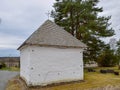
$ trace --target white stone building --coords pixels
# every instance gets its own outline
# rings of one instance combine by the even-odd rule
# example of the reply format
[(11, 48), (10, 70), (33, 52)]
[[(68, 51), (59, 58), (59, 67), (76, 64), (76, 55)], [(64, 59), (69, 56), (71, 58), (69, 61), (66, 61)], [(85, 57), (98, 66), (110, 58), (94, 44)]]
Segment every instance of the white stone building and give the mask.
[(34, 86), (38, 85), (43, 86), (54, 83), (66, 82), (82, 80), (84, 79), (83, 70), (83, 51), (85, 47), (86, 49), (86, 45), (81, 42), (74, 37), (70, 34), (57, 25), (53, 22), (49, 20), (48, 20), (29, 37), (18, 49), (19, 51), (20, 49), (20, 60), (21, 64), (20, 71), (20, 75), (26, 82), (28, 86)]

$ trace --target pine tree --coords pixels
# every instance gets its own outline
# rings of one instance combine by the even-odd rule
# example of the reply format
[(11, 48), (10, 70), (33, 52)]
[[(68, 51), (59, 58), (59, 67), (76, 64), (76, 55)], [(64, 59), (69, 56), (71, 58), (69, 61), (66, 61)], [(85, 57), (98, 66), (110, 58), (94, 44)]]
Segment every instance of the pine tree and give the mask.
[(117, 43), (117, 49), (116, 54), (118, 62), (119, 68), (120, 70), (120, 39)]
[(98, 60), (98, 65), (104, 67), (109, 67), (113, 66), (111, 67), (115, 66), (117, 66), (115, 65), (119, 62), (118, 61), (114, 52), (114, 50), (110, 49), (110, 47), (111, 46), (107, 45), (106, 46), (99, 56), (97, 62)]
[(64, 27), (64, 29), (70, 33), (78, 39), (84, 42), (89, 48), (88, 47), (88, 52), (85, 53), (85, 60), (96, 60), (100, 52), (105, 45), (103, 41), (99, 38), (108, 37), (114, 35), (114, 30), (108, 26), (110, 26), (110, 23), (108, 23), (108, 22), (111, 17), (110, 16), (106, 17), (102, 16), (98, 16), (98, 13), (103, 12), (102, 8), (97, 7), (99, 0), (56, 0), (53, 7), (54, 7), (54, 9), (51, 13), (51, 15), (54, 19), (55, 23), (63, 27)]

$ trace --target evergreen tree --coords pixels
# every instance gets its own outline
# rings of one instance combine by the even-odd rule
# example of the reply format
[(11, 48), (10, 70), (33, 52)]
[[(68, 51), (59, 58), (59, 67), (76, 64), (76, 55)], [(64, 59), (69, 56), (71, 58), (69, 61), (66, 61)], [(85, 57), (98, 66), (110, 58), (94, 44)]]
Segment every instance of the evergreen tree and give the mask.
[(117, 49), (116, 54), (118, 62), (119, 68), (120, 70), (120, 39), (117, 43)]
[(104, 48), (104, 49), (100, 54), (98, 57), (97, 61), (99, 66), (105, 67), (109, 67), (117, 65), (118, 61), (114, 52), (114, 50), (111, 50), (109, 45), (106, 45)]
[(111, 17), (110, 16), (106, 17), (102, 16), (98, 16), (98, 13), (103, 12), (102, 8), (97, 7), (99, 0), (56, 0), (53, 7), (54, 7), (54, 9), (51, 13), (51, 15), (54, 19), (55, 23), (63, 27), (64, 27), (64, 29), (70, 33), (78, 39), (85, 43), (89, 48), (88, 47), (88, 52), (87, 52), (84, 54), (85, 60), (96, 60), (100, 52), (105, 45), (103, 41), (99, 38), (108, 37), (114, 35), (114, 32), (112, 28), (109, 28), (110, 24), (108, 22)]

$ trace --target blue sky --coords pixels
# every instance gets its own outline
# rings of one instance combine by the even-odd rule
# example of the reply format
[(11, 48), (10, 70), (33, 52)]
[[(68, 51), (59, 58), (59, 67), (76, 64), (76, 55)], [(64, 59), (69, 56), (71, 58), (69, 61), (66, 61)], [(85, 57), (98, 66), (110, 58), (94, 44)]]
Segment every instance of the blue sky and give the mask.
[[(0, 56), (19, 56), (19, 51), (15, 50), (36, 30), (44, 21), (46, 21), (48, 18), (46, 14), (47, 12), (52, 10), (53, 2), (54, 4), (55, 0), (0, 0), (0, 17), (2, 20), (0, 24)], [(107, 16), (111, 15), (112, 17), (110, 21), (111, 23), (112, 21), (112, 26), (115, 30), (116, 34), (114, 37), (118, 39), (119, 39), (120, 35), (120, 24), (119, 26), (120, 20), (120, 1), (118, 0), (109, 0), (109, 3), (108, 0), (100, 0), (100, 4), (99, 2), (98, 6), (103, 7), (104, 11), (104, 12), (99, 15), (102, 15)], [(108, 38), (107, 41), (109, 40)]]

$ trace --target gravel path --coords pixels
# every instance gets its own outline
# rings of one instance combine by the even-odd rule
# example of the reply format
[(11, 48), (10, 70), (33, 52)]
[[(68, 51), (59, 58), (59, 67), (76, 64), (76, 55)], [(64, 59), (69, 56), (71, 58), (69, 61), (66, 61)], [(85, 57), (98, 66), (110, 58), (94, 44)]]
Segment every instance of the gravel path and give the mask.
[(5, 90), (6, 85), (8, 81), (9, 80), (19, 74), (19, 72), (6, 71), (0, 71), (0, 90)]

